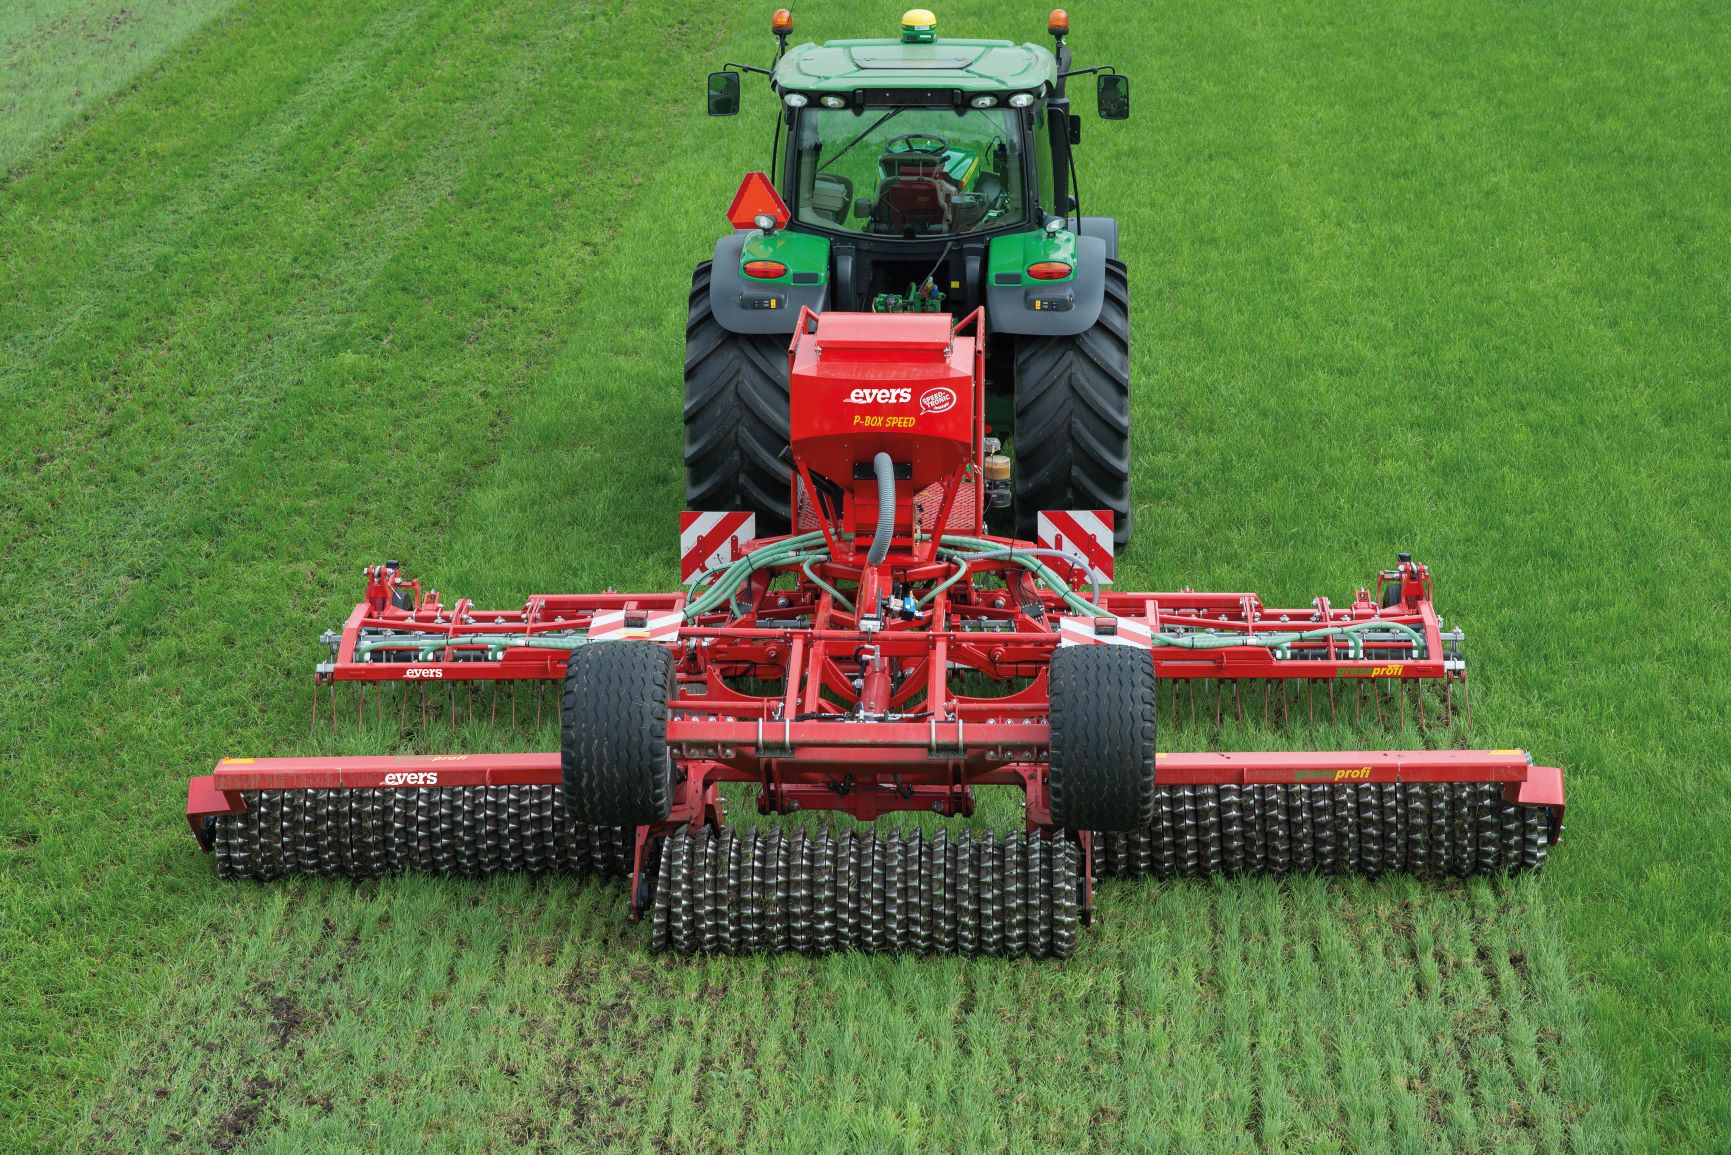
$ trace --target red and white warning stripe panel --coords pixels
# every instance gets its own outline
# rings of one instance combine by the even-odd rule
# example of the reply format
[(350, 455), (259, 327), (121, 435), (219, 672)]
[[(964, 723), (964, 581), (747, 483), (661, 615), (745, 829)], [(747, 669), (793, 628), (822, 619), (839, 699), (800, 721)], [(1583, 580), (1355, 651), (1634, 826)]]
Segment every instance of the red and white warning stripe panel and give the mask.
[(686, 511), (681, 513), (680, 557), (681, 561), (681, 582), (687, 582), (699, 572), (728, 564), (742, 555), (744, 543), (755, 538), (755, 514), (737, 511), (719, 512)]
[(1151, 629), (1147, 624), (1132, 619), (1086, 618), (1064, 616), (1059, 618), (1060, 630), (1060, 646), (1092, 644), (1114, 644), (1152, 650)]
[(592, 641), (604, 639), (635, 639), (662, 642), (676, 641), (683, 619), (683, 612), (677, 611), (656, 614), (643, 611), (604, 611), (593, 614), (587, 636)]
[(1087, 559), (1091, 568), (1091, 576), (1102, 584), (1111, 584), (1113, 572), (1114, 513), (1110, 510), (1073, 510), (1069, 511), (1041, 511), (1037, 519), (1037, 540), (1040, 547), (1079, 555)]

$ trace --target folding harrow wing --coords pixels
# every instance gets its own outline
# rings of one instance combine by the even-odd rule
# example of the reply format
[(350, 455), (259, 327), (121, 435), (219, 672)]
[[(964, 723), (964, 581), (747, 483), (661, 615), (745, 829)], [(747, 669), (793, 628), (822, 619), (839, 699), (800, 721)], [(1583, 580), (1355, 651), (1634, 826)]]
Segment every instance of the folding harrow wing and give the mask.
[[(1125, 593), (1101, 588), (1110, 577), (1111, 522), (1090, 511), (1051, 511), (1035, 544), (990, 535), (979, 313), (953, 327), (945, 315), (803, 315), (791, 348), (794, 533), (755, 539), (747, 514), (687, 514), (682, 594), (538, 595), (519, 610), (490, 612), (424, 592), (393, 563), (367, 570), (367, 590), (318, 673), (326, 692), (356, 682), (356, 717), (530, 709), (556, 691), (562, 748), (552, 753), (227, 760), (189, 785), (188, 819), (225, 877), (582, 871), (629, 878), (631, 915), (651, 919), (654, 946), (683, 952), (883, 950), (1065, 957), (1091, 915), (1096, 875), (1177, 877), (1318, 871), (1457, 876), (1538, 868), (1562, 828), (1562, 776), (1517, 750), (1239, 753), (1157, 751), (1161, 721), (1199, 711), (1301, 721), (1321, 710), (1446, 723), (1466, 708), (1460, 639), (1433, 612), (1428, 570), (1405, 557), (1344, 605), (1273, 611), (1251, 594)], [(751, 783), (761, 814), (835, 811), (866, 822), (901, 811), (934, 817), (883, 837), (868, 826), (796, 820), (738, 834), (724, 824), (722, 784)], [(985, 787), (1019, 788), (1025, 801), (1023, 830), (1008, 835), (944, 829), (939, 819), (970, 816)]]

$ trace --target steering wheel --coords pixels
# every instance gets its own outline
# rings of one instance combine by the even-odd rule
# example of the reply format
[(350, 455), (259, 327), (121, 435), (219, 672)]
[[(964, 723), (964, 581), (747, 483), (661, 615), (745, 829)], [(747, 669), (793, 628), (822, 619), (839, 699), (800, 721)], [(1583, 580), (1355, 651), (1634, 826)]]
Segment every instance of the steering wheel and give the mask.
[(885, 153), (941, 156), (949, 150), (948, 141), (944, 138), (928, 133), (915, 132), (897, 136), (886, 142)]

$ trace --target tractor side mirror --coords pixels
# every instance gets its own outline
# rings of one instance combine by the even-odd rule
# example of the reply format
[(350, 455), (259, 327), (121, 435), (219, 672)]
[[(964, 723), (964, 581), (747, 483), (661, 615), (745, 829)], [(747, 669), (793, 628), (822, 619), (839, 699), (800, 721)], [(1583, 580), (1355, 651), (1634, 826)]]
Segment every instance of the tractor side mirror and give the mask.
[(1128, 119), (1130, 115), (1130, 87), (1128, 77), (1120, 74), (1102, 73), (1097, 77), (1097, 108), (1100, 118), (1116, 120)]
[(710, 116), (734, 116), (740, 111), (741, 91), (740, 75), (732, 71), (719, 71), (708, 74), (707, 93), (707, 111)]

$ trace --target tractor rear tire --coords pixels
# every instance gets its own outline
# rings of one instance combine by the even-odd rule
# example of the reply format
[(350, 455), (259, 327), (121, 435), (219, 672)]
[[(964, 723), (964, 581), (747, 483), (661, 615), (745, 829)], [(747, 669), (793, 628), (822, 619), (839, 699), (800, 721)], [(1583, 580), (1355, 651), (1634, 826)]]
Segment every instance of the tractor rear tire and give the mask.
[(570, 653), (561, 704), (561, 765), (567, 812), (573, 821), (586, 825), (633, 827), (665, 820), (670, 815), (675, 783), (675, 766), (667, 741), (669, 703), (675, 692), (675, 662), (671, 651), (656, 643), (620, 639), (580, 646)]
[(1034, 541), (1040, 511), (1110, 509), (1114, 515), (1114, 546), (1121, 550), (1129, 541), (1131, 526), (1130, 475), (1130, 307), (1126, 267), (1121, 261), (1107, 260), (1105, 296), (1100, 317), (1086, 332), (1070, 337), (1024, 336), (1016, 341), (1014, 373), (1014, 478), (1017, 537)]
[(791, 335), (732, 333), (719, 324), (710, 306), (711, 261), (704, 261), (694, 271), (689, 301), (684, 374), (684, 457), (686, 468), (686, 508), (705, 511), (745, 510), (756, 514), (758, 535), (785, 533), (790, 523), (791, 464), (788, 458), (790, 399), (787, 356)]
[(1048, 672), (1050, 731), (1048, 786), (1052, 821), (1060, 827), (1111, 832), (1135, 830), (1149, 825), (1154, 818), (1157, 715), (1154, 666), (1148, 650), (1109, 643), (1061, 647), (1054, 651)]

